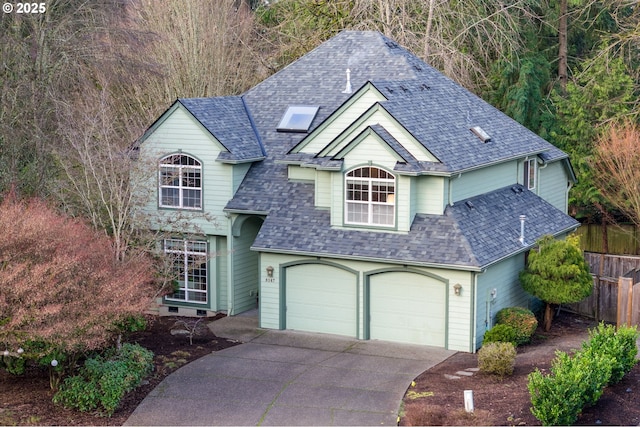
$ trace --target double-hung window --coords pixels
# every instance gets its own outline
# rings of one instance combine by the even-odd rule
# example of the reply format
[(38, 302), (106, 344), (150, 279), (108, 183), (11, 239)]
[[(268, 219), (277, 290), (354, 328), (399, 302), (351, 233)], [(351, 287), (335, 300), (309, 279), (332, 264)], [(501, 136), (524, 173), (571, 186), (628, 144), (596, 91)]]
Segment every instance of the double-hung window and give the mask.
[(537, 163), (535, 158), (533, 159), (529, 159), (525, 161), (524, 166), (524, 182), (528, 190), (534, 190), (536, 186), (536, 172)]
[(177, 283), (173, 293), (165, 298), (168, 300), (173, 300), (194, 303), (207, 303), (207, 243), (202, 241), (192, 241), (176, 239), (164, 239), (163, 244), (164, 251), (172, 260), (173, 276)]
[(350, 224), (385, 226), (394, 226), (395, 222), (395, 176), (382, 169), (368, 166), (355, 169), (347, 173), (345, 179), (345, 223)]
[(202, 209), (202, 166), (200, 162), (194, 158), (190, 156), (182, 154), (175, 154), (164, 157), (160, 160), (159, 169), (159, 203), (160, 207), (166, 207), (186, 209)]

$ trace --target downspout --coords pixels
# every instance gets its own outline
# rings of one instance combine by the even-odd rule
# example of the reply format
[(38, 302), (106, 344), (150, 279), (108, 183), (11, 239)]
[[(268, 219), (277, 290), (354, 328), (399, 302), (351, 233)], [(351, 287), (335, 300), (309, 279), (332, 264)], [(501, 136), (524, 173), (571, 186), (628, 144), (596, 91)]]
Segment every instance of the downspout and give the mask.
[(228, 225), (227, 240), (227, 315), (229, 316), (233, 315), (234, 288), (233, 283), (234, 283), (233, 246), (234, 237), (233, 234), (233, 225), (234, 215), (229, 213), (225, 213)]
[(487, 269), (483, 269), (479, 272), (472, 272), (472, 281), (473, 285), (472, 294), (472, 298), (473, 304), (471, 309), (472, 315), (472, 323), (473, 327), (471, 336), (470, 351), (475, 354), (476, 350), (477, 334), (478, 326), (477, 317), (476, 313), (478, 312), (478, 301), (479, 287), (478, 280), (480, 275), (485, 273)]
[[(447, 203), (451, 206), (455, 205), (454, 204), (452, 200), (452, 195), (453, 191), (452, 186), (453, 188), (453, 184), (452, 179), (455, 177), (449, 177), (448, 184), (448, 195), (449, 203)], [(455, 178), (459, 179), (461, 177), (462, 173), (458, 173), (458, 174)]]

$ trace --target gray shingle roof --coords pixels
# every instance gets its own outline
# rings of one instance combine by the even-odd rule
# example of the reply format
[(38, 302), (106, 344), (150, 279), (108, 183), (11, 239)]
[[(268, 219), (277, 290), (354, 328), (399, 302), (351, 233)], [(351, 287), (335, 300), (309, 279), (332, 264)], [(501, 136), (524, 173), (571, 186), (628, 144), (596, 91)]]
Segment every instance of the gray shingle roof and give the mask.
[(264, 155), (259, 138), (254, 129), (250, 117), (245, 108), (242, 98), (238, 96), (230, 96), (226, 97), (206, 98), (179, 98), (178, 101), (227, 149), (229, 153), (221, 153), (219, 159), (225, 161), (242, 161), (262, 159)]
[[(255, 250), (307, 254), (331, 257), (349, 257), (426, 265), (446, 265), (479, 269), (523, 249), (518, 239), (520, 231), (519, 215), (527, 214), (527, 242), (532, 244), (545, 233), (556, 234), (576, 226), (576, 222), (534, 194), (517, 186), (520, 191), (515, 192), (509, 187), (447, 207), (443, 215), (416, 215), (409, 234), (331, 228), (329, 211), (314, 208), (314, 184), (287, 181), (287, 161), (326, 168), (340, 168), (340, 161), (301, 153), (287, 155), (307, 134), (277, 132), (276, 127), (289, 105), (319, 105), (320, 109), (310, 128), (315, 128), (348, 99), (351, 94), (344, 94), (347, 67), (351, 70), (351, 84), (355, 89), (370, 81), (389, 98), (380, 104), (443, 163), (418, 162), (381, 126), (373, 125), (372, 129), (407, 159), (407, 163), (397, 162), (395, 170), (409, 173), (422, 172), (453, 173), (532, 154), (548, 153), (546, 159), (562, 159), (563, 153), (477, 97), (459, 86), (380, 33), (346, 31), (331, 39), (244, 94), (243, 98), (267, 155), (267, 159), (254, 163), (226, 209), (235, 212), (257, 212), (268, 214), (253, 246)], [(484, 144), (469, 129), (478, 125), (491, 135), (492, 140)]]
[(444, 215), (417, 215), (408, 234), (376, 232), (331, 228), (329, 211), (313, 208), (313, 184), (296, 183), (290, 186), (285, 196), (289, 203), (279, 206), (266, 219), (251, 249), (261, 251), (295, 253), (327, 257), (375, 259), (398, 263), (421, 265), (440, 265), (481, 269), (525, 248), (520, 242), (520, 215), (524, 213), (527, 217), (525, 228), (525, 242), (529, 247), (545, 234), (557, 234), (577, 227), (577, 222), (521, 186), (508, 187), (463, 201), (447, 208)]
[[(478, 97), (450, 80), (430, 67), (424, 69), (420, 79), (412, 82), (372, 83), (390, 99), (380, 104), (394, 117), (444, 165), (449, 172), (454, 173), (549, 150), (558, 150), (549, 143)], [(470, 129), (475, 126), (479, 126), (490, 135), (491, 140), (483, 143)]]

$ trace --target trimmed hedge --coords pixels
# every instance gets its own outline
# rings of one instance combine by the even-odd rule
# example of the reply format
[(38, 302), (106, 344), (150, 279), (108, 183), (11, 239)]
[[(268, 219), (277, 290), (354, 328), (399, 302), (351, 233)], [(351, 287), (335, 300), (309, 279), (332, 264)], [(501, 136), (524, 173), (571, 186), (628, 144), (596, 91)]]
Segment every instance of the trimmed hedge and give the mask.
[(531, 398), (533, 415), (545, 425), (572, 425), (583, 409), (596, 403), (607, 385), (620, 380), (635, 365), (637, 352), (636, 343), (639, 334), (635, 328), (621, 327), (616, 333), (613, 326), (601, 324), (594, 330), (590, 331), (590, 340), (584, 343), (581, 349), (572, 357), (563, 352), (557, 352), (549, 375), (544, 375), (537, 369), (529, 375), (528, 387)]

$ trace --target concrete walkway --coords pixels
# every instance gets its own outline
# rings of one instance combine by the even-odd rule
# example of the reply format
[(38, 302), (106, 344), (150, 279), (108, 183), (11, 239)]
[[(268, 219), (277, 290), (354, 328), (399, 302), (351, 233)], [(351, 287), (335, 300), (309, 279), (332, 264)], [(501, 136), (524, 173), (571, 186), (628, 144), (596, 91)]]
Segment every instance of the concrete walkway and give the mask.
[(456, 352), (430, 347), (406, 345), (376, 341), (363, 341), (330, 335), (288, 331), (265, 330), (257, 328), (257, 317), (235, 316), (213, 322), (209, 325), (217, 336), (246, 342), (201, 358), (181, 368), (169, 376), (151, 392), (129, 418), (125, 425), (396, 425), (402, 397), (413, 379), (424, 371), (448, 358)]

